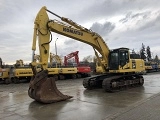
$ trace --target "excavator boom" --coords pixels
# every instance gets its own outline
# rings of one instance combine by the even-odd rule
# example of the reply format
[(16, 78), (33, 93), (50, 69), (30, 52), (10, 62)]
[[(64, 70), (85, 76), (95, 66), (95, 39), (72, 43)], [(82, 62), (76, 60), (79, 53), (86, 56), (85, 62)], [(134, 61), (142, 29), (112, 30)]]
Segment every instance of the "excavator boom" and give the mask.
[[(102, 67), (104, 70), (105, 72), (108, 68), (108, 59), (109, 51), (110, 51), (107, 45), (103, 39), (100, 35), (96, 33), (91, 30), (88, 30), (88, 29), (81, 26), (69, 19), (64, 17), (61, 17), (52, 12), (48, 10), (47, 9), (46, 7), (42, 7), (40, 11), (37, 16), (40, 16), (36, 18), (35, 24), (36, 23), (41, 25), (38, 26), (41, 26), (39, 30), (43, 31), (43, 39), (46, 39), (46, 43), (49, 42), (48, 34), (45, 35), (45, 33), (50, 33), (49, 31), (57, 33), (73, 39), (75, 39), (79, 41), (87, 44), (92, 46), (95, 51), (100, 53), (104, 60), (104, 62), (99, 61), (103, 67)], [(48, 18), (47, 11), (59, 18), (64, 22), (56, 21), (58, 20), (49, 20)]]

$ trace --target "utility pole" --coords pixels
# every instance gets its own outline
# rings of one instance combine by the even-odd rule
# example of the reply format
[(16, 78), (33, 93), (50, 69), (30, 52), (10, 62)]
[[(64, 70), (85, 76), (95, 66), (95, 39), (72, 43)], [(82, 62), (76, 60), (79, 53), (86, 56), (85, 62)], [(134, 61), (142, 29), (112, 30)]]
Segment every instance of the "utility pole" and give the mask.
[(55, 50), (57, 56), (57, 47), (56, 42), (58, 38), (55, 40)]
[[(55, 40), (55, 50), (57, 56), (57, 47), (56, 42), (58, 38)], [(57, 62), (56, 64), (56, 69), (57, 67)]]

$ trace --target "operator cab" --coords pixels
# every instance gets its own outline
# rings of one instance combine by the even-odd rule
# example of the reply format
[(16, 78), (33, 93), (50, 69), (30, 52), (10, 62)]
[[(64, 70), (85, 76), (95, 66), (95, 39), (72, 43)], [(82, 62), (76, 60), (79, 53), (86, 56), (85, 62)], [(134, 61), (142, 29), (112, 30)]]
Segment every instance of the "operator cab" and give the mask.
[(129, 62), (129, 49), (127, 48), (117, 48), (119, 49), (114, 49), (110, 51), (109, 58), (109, 69), (112, 70), (118, 70), (120, 65), (121, 68), (122, 67), (125, 65), (127, 65), (125, 64)]

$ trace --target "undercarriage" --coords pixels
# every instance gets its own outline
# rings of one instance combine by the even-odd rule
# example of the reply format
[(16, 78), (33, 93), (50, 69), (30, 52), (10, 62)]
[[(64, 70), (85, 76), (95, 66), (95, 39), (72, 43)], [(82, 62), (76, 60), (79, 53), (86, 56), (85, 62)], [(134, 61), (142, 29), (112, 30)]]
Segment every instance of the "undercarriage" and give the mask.
[(144, 79), (142, 75), (136, 74), (129, 74), (125, 75), (117, 74), (103, 74), (105, 75), (100, 75), (92, 77), (86, 78), (83, 80), (83, 84), (84, 88), (90, 89), (99, 88), (104, 88), (102, 89), (106, 92), (113, 92), (126, 89), (129, 88), (141, 86), (143, 86), (144, 82)]

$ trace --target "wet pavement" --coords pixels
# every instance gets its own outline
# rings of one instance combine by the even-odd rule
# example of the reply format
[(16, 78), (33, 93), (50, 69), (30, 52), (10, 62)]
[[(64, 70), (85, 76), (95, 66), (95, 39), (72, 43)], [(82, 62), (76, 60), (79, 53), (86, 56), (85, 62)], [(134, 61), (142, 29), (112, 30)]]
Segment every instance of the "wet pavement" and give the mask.
[(73, 96), (73, 98), (69, 100), (51, 104), (43, 104), (36, 102), (27, 95), (28, 87), (29, 83), (12, 84), (6, 85), (0, 85), (0, 120), (109, 120), (113, 119), (118, 120), (127, 120), (129, 119), (136, 120), (140, 118), (141, 120), (152, 119), (158, 120), (160, 112), (160, 72), (156, 72), (156, 73), (144, 75), (145, 82), (143, 87), (140, 87), (129, 89), (126, 91), (122, 91), (114, 93), (107, 93), (100, 89), (91, 90), (87, 90), (83, 88), (82, 83), (83, 79), (69, 80), (64, 80), (56, 81), (57, 86), (60, 91), (64, 94)]

